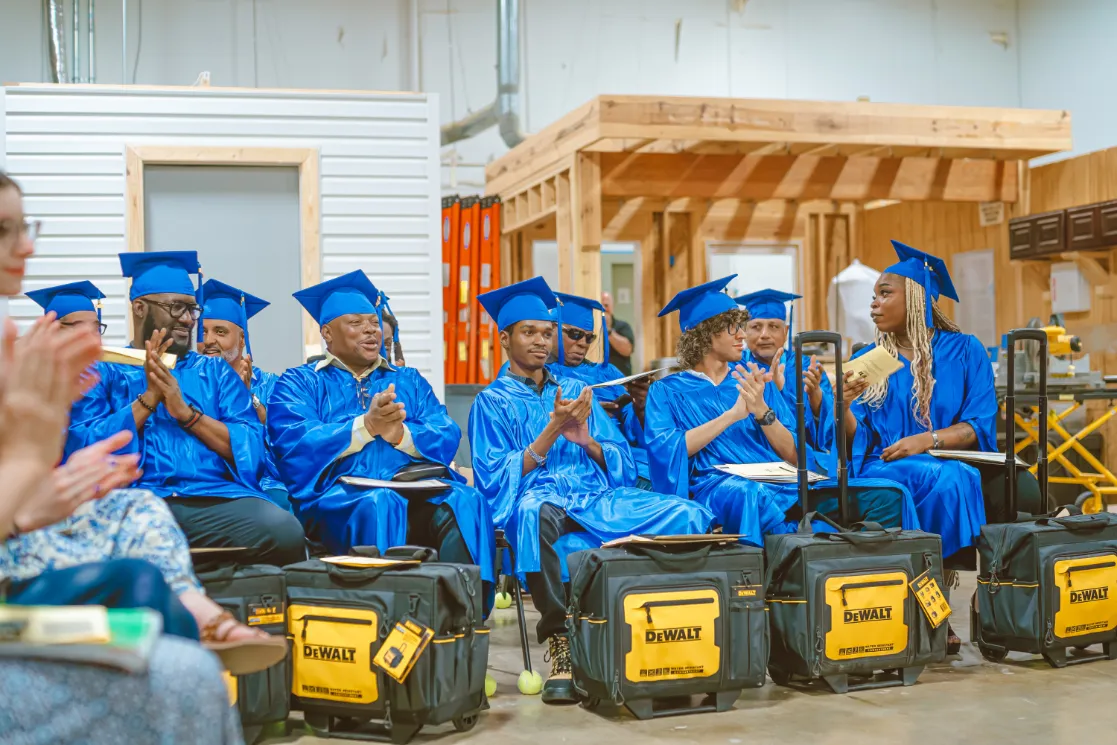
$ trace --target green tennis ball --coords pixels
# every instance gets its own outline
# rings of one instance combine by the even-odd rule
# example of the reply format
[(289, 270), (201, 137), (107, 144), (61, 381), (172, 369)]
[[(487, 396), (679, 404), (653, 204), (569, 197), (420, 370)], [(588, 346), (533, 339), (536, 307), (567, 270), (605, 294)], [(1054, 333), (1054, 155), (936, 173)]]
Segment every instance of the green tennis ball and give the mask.
[(506, 609), (511, 607), (512, 601), (511, 594), (506, 592), (497, 592), (495, 598), (495, 608), (500, 609)]
[(537, 695), (541, 692), (543, 685), (543, 681), (541, 676), (538, 672), (525, 670), (520, 673), (517, 682), (517, 686), (520, 692), (525, 695)]
[(491, 697), (495, 695), (497, 688), (497, 684), (494, 678), (490, 675), (486, 673), (485, 682), (485, 691), (486, 697)]

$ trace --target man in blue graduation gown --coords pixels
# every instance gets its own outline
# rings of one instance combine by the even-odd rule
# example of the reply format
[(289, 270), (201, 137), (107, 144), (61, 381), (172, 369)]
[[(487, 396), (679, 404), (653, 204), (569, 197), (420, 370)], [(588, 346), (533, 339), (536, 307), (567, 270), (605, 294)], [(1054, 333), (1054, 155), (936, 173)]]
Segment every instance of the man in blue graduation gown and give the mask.
[[(195, 325), (202, 311), (189, 275), (200, 270), (195, 252), (121, 253), (123, 275), (132, 278), (130, 297), (134, 334), (131, 346), (148, 352), (142, 366), (102, 362), (100, 382), (73, 408), (67, 446), (68, 453), (123, 429), (134, 433), (128, 452), (140, 452), (143, 474), (136, 484), (164, 498), (193, 548), (234, 547), (246, 549), (237, 555), (237, 562), (283, 565), (305, 558), (305, 536), (296, 518), (267, 500), (258, 483), (264, 467), (264, 430), (252, 406), (250, 394), (234, 370), (222, 360), (201, 356), (193, 351)], [(171, 369), (160, 358), (167, 351), (178, 357)]]
[[(605, 328), (604, 317), (605, 307), (596, 300), (568, 294), (555, 292), (556, 297), (562, 305), (562, 335), (555, 334), (555, 355), (558, 368), (551, 371), (559, 377), (572, 377), (590, 386), (626, 377), (625, 373), (609, 362), (609, 336), (603, 336), (602, 363), (593, 363), (586, 359), (589, 349), (598, 337), (594, 330), (594, 310), (603, 313), (601, 328)], [(592, 388), (593, 394), (630, 446), (637, 470), (637, 486), (649, 489), (651, 485), (643, 436), (643, 419), (649, 380), (645, 378), (623, 386), (619, 385)], [(557, 310), (551, 313), (557, 319)]]
[[(753, 364), (747, 369), (740, 366), (748, 314), (723, 292), (733, 275), (680, 292), (660, 313), (679, 312), (682, 332), (678, 356), (683, 371), (652, 383), (646, 417), (646, 433), (654, 488), (681, 496), (689, 495), (709, 508), (726, 532), (742, 534), (751, 543), (763, 545), (763, 535), (795, 530), (798, 496), (796, 484), (763, 484), (717, 470), (718, 464), (796, 462), (795, 418), (782, 393), (769, 384), (771, 376)], [(887, 482), (851, 483), (851, 514), (888, 526), (918, 526), (910, 498), (900, 486)], [(813, 510), (836, 512), (837, 500), (823, 490), (835, 485), (831, 480), (813, 486)]]
[[(790, 335), (793, 329), (793, 309), (789, 312), (787, 304), (802, 296), (769, 288), (737, 297), (736, 302), (748, 311), (748, 320), (745, 327), (746, 346), (740, 362), (746, 367), (753, 362), (763, 372), (771, 372), (773, 376), (772, 384), (782, 391), (789, 407), (794, 411), (797, 401), (794, 370), (788, 367), (794, 360), (790, 345)], [(810, 357), (803, 360), (804, 386), (810, 408), (806, 423), (808, 445), (815, 450), (829, 454), (834, 443), (834, 398), (831, 384), (817, 359)]]
[(586, 533), (593, 544), (633, 534), (690, 534), (707, 532), (712, 515), (694, 502), (634, 488), (636, 471), (630, 448), (582, 380), (555, 376), (560, 367), (546, 367), (556, 331), (550, 310), (556, 307), (556, 299), (541, 276), (480, 295), (478, 299), (500, 330), (499, 339), (510, 368), (479, 393), (470, 412), (469, 433), (476, 484), (490, 504), (496, 525), (504, 529), (515, 554), (515, 573), (525, 580), (541, 618), (536, 628), (539, 641), (548, 643), (552, 669), (543, 689), (544, 703), (574, 702), (566, 621), (567, 596), (562, 580), (562, 565), (556, 545), (565, 534)]
[[(269, 302), (214, 279), (209, 279), (202, 287), (204, 302), (202, 321), (203, 325), (203, 339), (198, 345), (198, 352), (209, 357), (220, 357), (230, 364), (250, 392), (252, 404), (261, 424), (266, 425), (268, 402), (279, 375), (261, 370), (253, 364), (247, 321), (269, 306)], [(270, 442), (266, 441), (265, 468), (260, 484), (269, 499), (284, 509), (290, 509), (287, 491), (279, 476)]]
[[(449, 465), (459, 445), (462, 432), (421, 374), (415, 368), (395, 367), (384, 359), (377, 289), (362, 272), (356, 271), (295, 293), (296, 298), (320, 326), (327, 352), (323, 360), (287, 370), (276, 384), (268, 408), (268, 426), (281, 475), (290, 490), (294, 510), (311, 536), (332, 551), (343, 553), (355, 546), (375, 545), (382, 550), (409, 543), (435, 547), (443, 561), (480, 565), (482, 580), (490, 586), (494, 579), (494, 530), (485, 500)], [(390, 481), (416, 466), (432, 467), (442, 488), (418, 492), (345, 483), (345, 476)]]

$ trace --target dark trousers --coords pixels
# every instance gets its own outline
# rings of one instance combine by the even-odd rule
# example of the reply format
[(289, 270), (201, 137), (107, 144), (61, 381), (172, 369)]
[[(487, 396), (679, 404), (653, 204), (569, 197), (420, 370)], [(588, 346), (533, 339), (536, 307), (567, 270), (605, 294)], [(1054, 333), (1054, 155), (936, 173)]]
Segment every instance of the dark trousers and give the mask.
[(543, 504), (539, 515), (540, 571), (525, 574), (526, 583), (536, 609), (541, 615), (537, 628), (537, 639), (541, 643), (553, 636), (567, 633), (566, 622), (568, 588), (563, 584), (561, 560), (554, 546), (564, 534), (582, 531), (581, 526), (567, 517), (565, 511), (551, 504)]
[(8, 587), (7, 599), (9, 603), (20, 605), (101, 605), (111, 608), (151, 608), (162, 615), (164, 633), (194, 640), (199, 639), (199, 631), (195, 621), (167, 584), (159, 570), (153, 564), (137, 559), (115, 559), (45, 572), (32, 579), (14, 582)]
[[(237, 564), (266, 564), (281, 566), (306, 559), (305, 534), (297, 518), (264, 498), (245, 497), (230, 499), (202, 497), (178, 497), (165, 500), (192, 548), (237, 547), (247, 549), (234, 559)], [(203, 571), (210, 568), (205, 561), (198, 561), (195, 567)], [(227, 563), (227, 558), (215, 563)]]
[(413, 500), (408, 504), (408, 526), (407, 539), (410, 544), (437, 549), (440, 562), (472, 564), (473, 560), (453, 512), (447, 504), (435, 505), (425, 501)]

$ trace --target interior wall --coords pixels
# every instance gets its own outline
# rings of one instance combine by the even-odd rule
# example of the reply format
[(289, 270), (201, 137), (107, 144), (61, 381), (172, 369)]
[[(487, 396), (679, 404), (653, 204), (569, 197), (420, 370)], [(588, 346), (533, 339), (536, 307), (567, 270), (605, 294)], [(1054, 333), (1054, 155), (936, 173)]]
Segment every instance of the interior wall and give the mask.
[[(1002, 106), (1020, 106), (1016, 0), (660, 0), (523, 0), (524, 127), (535, 132), (598, 93), (624, 93), (850, 100), (866, 95), (875, 101)], [(375, 90), (421, 90), (440, 93), (441, 121), (448, 122), (486, 105), (495, 97), (495, 0), (128, 0), (128, 70), (121, 69), (121, 0), (98, 0), (97, 11), (97, 74), (99, 82), (187, 86), (209, 70), (212, 85)], [(42, 0), (0, 0), (0, 81), (45, 82), (49, 76)], [(483, 164), (507, 150), (496, 131), (492, 130), (443, 152), (465, 165), (442, 169), (443, 189), (463, 193), (480, 193)]]

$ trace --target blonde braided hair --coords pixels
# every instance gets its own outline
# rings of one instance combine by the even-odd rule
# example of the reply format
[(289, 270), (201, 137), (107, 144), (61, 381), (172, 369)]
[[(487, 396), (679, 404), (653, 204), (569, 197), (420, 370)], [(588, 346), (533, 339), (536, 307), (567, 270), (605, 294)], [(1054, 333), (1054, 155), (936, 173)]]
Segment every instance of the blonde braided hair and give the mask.
[[(914, 383), (911, 400), (911, 409), (916, 421), (929, 431), (933, 428), (930, 419), (930, 405), (935, 382), (932, 372), (933, 357), (931, 348), (932, 330), (925, 325), (925, 307), (926, 297), (924, 288), (913, 280), (905, 277), (904, 281), (907, 336), (913, 347), (911, 366)], [(869, 407), (878, 408), (883, 404), (888, 388), (888, 378), (869, 388), (861, 398)], [(932, 301), (932, 320), (934, 329), (957, 332), (960, 328)], [(895, 358), (899, 358), (896, 334), (880, 332), (879, 328), (876, 332), (876, 344)]]

